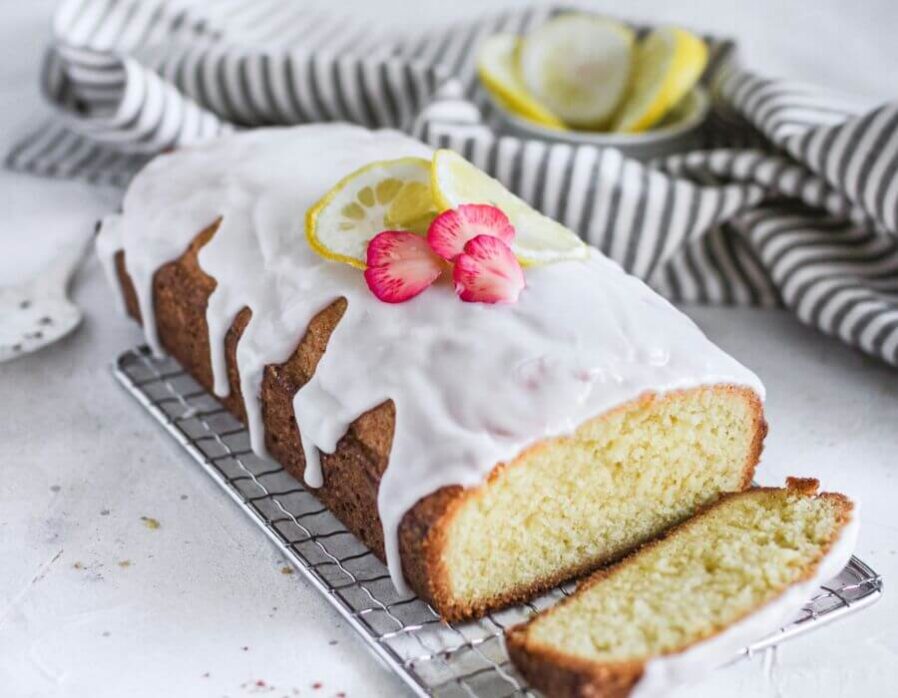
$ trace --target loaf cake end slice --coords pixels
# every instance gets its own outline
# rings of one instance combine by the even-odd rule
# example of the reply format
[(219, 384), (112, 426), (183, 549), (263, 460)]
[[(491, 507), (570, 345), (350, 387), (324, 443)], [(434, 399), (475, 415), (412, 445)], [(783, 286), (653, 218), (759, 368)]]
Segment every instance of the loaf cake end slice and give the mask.
[(693, 518), (615, 566), (592, 576), (568, 599), (508, 632), (507, 643), (512, 661), (533, 685), (551, 696), (609, 697), (661, 695), (674, 684), (690, 681), (731, 658), (746, 645), (781, 626), (812, 596), (817, 587), (839, 572), (850, 557), (858, 526), (852, 502), (842, 494), (817, 493), (817, 481), (790, 478), (785, 489), (760, 488), (726, 496)]

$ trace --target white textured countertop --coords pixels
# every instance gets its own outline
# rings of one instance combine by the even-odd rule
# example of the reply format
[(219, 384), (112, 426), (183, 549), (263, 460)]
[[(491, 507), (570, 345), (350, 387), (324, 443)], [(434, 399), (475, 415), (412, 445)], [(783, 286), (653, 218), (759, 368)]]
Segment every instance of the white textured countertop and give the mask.
[[(36, 355), (0, 365), (0, 696), (240, 696), (244, 695), (403, 696), (402, 683), (382, 668), (336, 614), (297, 575), (283, 574), (280, 556), (235, 506), (114, 381), (108, 368), (118, 352), (141, 341), (139, 329), (117, 316), (97, 263), (92, 259), (75, 280), (74, 295), (87, 314), (77, 333)], [(798, 324), (786, 312), (720, 308), (686, 308), (712, 338), (759, 374), (768, 387), (769, 435), (758, 480), (777, 485), (789, 474), (818, 476), (827, 488), (842, 490), (862, 501), (863, 521), (857, 553), (886, 578), (887, 594), (874, 608), (784, 645), (777, 652), (732, 665), (683, 695), (809, 697), (891, 695), (898, 684), (898, 598), (889, 589), (898, 574), (898, 373)], [(891, 2), (869, 2), (851, 9), (836, 1), (816, 3), (811, 11), (771, 2), (738, 3), (708, 18), (699, 10), (717, 3), (696, 1), (679, 21), (743, 36), (752, 65), (874, 95), (890, 84), (887, 58), (895, 59), (884, 33), (898, 18)], [(5, 3), (0, 12), (0, 139), (3, 147), (41, 111), (36, 95), (37, 62), (53, 2)], [(15, 244), (78, 223), (71, 213), (54, 210), (52, 185), (0, 174), (0, 200), (5, 208), (0, 253), (9, 268)], [(415, 21), (459, 15), (476, 1), (418, 0)], [(633, 17), (656, 17), (652, 2), (635, 2), (625, 10)], [(85, 187), (84, 226), (88, 224), (98, 194)], [(385, 2), (387, 17), (399, 18), (399, 1)], [(153, 517), (161, 526), (152, 530), (141, 517)]]

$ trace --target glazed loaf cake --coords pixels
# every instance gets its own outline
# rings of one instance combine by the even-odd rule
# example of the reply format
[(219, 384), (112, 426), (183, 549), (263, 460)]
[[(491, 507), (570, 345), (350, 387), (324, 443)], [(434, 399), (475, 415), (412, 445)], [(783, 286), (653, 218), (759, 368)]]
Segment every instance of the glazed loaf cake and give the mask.
[(252, 131), (155, 159), (131, 184), (121, 214), (105, 220), (97, 246), (131, 316), (142, 322), (151, 347), (167, 351), (250, 428), (254, 449), (279, 461), (295, 478), (307, 481), (321, 501), (390, 567), (397, 586), (405, 582), (448, 620), (467, 618), (531, 595), (621, 556), (725, 493), (742, 490), (750, 483), (766, 431), (759, 380), (707, 340), (688, 319), (596, 251), (585, 259), (528, 270), (527, 288), (513, 307), (459, 304), (450, 287), (432, 289), (402, 306), (389, 306), (371, 297), (354, 271), (310, 253), (301, 230), (305, 211), (339, 178), (370, 160), (430, 154), (424, 146), (399, 134), (334, 125)]

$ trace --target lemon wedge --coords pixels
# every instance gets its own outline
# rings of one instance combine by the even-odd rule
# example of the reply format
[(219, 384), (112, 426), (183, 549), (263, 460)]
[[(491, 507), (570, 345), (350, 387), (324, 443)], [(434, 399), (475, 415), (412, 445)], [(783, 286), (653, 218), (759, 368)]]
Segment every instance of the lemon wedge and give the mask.
[(483, 86), (500, 105), (512, 113), (537, 124), (556, 129), (564, 129), (565, 125), (561, 120), (529, 94), (520, 79), (516, 64), (521, 41), (517, 36), (501, 34), (489, 37), (482, 44), (477, 57), (477, 72)]
[(515, 228), (516, 234), (511, 247), (522, 264), (533, 265), (569, 259), (580, 259), (587, 256), (588, 248), (578, 236), (560, 224), (535, 210), (497, 181), (451, 150), (441, 149), (434, 153), (431, 174), (431, 190), (441, 211), (470, 203), (484, 203), (496, 206), (504, 212)]
[(684, 29), (663, 27), (652, 31), (637, 47), (634, 73), (631, 87), (627, 99), (615, 119), (614, 130), (633, 133), (645, 131), (658, 123), (698, 82), (707, 64), (708, 49), (704, 41)]
[(524, 86), (538, 100), (569, 125), (582, 128), (601, 128), (607, 124), (625, 96), (630, 79), (634, 41), (634, 32), (620, 22), (585, 13), (570, 13), (557, 16), (533, 31), (523, 40), (519, 55), (519, 66)]
[(313, 206), (306, 213), (306, 236), (313, 250), (325, 258), (346, 263), (359, 268), (365, 269), (367, 245), (371, 238), (386, 229), (410, 230), (423, 233), (437, 212), (431, 189), (431, 162), (424, 158), (409, 157), (371, 163), (344, 177)]

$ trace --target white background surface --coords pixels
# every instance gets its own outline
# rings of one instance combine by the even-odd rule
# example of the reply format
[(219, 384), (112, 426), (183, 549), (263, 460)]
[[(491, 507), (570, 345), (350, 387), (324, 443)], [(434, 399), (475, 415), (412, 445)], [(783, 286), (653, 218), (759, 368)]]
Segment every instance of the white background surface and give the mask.
[[(295, 575), (282, 574), (280, 556), (159, 427), (114, 383), (108, 368), (116, 354), (142, 339), (137, 327), (114, 315), (112, 298), (93, 259), (78, 275), (72, 293), (86, 311), (85, 323), (73, 336), (38, 354), (0, 366), (0, 696), (240, 696), (244, 695), (381, 696), (404, 695), (403, 686), (374, 660), (333, 611)], [(768, 385), (770, 431), (758, 479), (776, 485), (788, 474), (817, 475), (828, 488), (843, 490), (862, 501), (863, 523), (857, 553), (886, 577), (887, 594), (874, 608), (781, 647), (777, 652), (722, 669), (683, 695), (800, 697), (885, 696), (898, 694), (898, 597), (888, 589), (898, 575), (898, 373), (800, 325), (784, 312), (718, 308), (687, 308), (713, 339), (755, 370)], [(898, 52), (890, 35), (898, 23), (898, 7), (890, 0), (863, 3), (763, 1), (727, 3), (705, 0), (690, 3), (628, 2), (620, 12), (637, 19), (672, 20), (740, 37), (746, 63), (771, 74), (793, 76), (876, 97), (891, 98)], [(0, 173), (0, 282), (37, 261), (31, 251), (62, 229), (89, 231), (99, 193), (76, 185), (57, 185), (84, 195), (84, 213), (54, 208), (58, 187)], [(0, 6), (0, 145), (5, 147), (42, 113), (36, 87), (39, 54), (47, 37), (52, 1), (4, 2)], [(473, 0), (417, 0), (410, 18), (397, 1), (340, 3), (356, 12), (412, 27), (463, 15), (490, 4)], [(160, 529), (147, 529), (140, 516), (158, 518)], [(614, 10), (614, 2), (594, 6)]]

